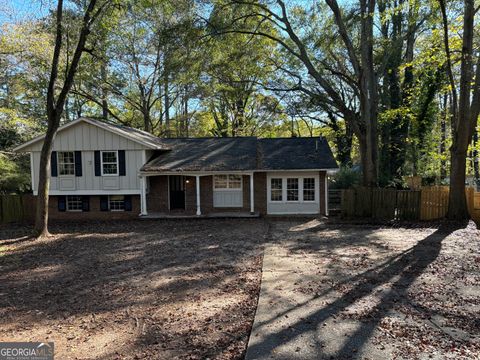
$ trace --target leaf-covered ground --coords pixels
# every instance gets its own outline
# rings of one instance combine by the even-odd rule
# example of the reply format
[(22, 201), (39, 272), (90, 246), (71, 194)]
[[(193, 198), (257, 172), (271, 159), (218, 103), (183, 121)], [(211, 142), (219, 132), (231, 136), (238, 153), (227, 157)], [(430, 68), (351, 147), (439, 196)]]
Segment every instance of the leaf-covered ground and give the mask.
[[(310, 222), (288, 221), (271, 224), (271, 243), (266, 246), (265, 263), (270, 264), (270, 269), (264, 269), (262, 292), (268, 299), (261, 299), (258, 312), (262, 317), (255, 325), (251, 338), (254, 345), (248, 350), (260, 358), (288, 359), (480, 359), (480, 232), (473, 223), (460, 226), (453, 224), (409, 224), (395, 227), (342, 224), (326, 224), (315, 220)], [(267, 304), (268, 312), (260, 309)]]
[(5, 341), (54, 341), (56, 359), (238, 359), (243, 357), (255, 311), (261, 276), (262, 246), (267, 229), (266, 223), (260, 220), (200, 220), (176, 221), (148, 221), (106, 222), (56, 225), (50, 228), (55, 237), (42, 241), (26, 240), (27, 228), (15, 226), (0, 227), (0, 340)]

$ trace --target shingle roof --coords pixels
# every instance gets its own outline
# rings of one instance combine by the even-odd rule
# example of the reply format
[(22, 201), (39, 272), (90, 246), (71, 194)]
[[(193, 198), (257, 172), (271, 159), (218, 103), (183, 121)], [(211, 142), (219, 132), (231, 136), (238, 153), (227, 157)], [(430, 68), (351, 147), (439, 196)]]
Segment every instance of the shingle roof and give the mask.
[(141, 170), (146, 171), (227, 171), (255, 170), (256, 166), (256, 157), (257, 153), (256, 148), (257, 139), (254, 137), (238, 137), (236, 138), (196, 138), (174, 139), (161, 139), (162, 143), (171, 149), (171, 150), (160, 153), (144, 165)]
[(239, 137), (235, 138), (199, 138), (177, 139), (161, 139), (162, 145), (172, 150), (159, 152), (142, 167), (141, 171), (147, 172), (168, 171), (178, 172), (193, 171), (234, 171), (257, 170), (293, 170), (316, 169), (333, 169), (338, 168), (326, 140), (322, 138), (284, 138), (258, 139), (254, 137)]
[(338, 167), (334, 159), (333, 155), (326, 139), (321, 137), (310, 138), (304, 137), (296, 138), (271, 138), (259, 139), (259, 161), (258, 168), (266, 170), (301, 169), (333, 169)]

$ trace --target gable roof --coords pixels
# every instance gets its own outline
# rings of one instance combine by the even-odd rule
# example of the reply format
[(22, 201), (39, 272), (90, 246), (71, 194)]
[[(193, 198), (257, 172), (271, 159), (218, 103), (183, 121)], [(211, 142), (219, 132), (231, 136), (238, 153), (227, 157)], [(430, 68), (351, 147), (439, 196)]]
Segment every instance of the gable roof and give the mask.
[(162, 139), (163, 143), (172, 150), (159, 152), (143, 166), (140, 171), (145, 172), (175, 172), (198, 171), (242, 171), (265, 170), (319, 170), (336, 169), (337, 165), (327, 142), (324, 138), (282, 138), (260, 139), (253, 137), (238, 137), (234, 138), (198, 138), (176, 139)]
[(259, 152), (258, 157), (259, 161), (258, 168), (265, 170), (302, 169), (334, 169), (338, 167), (326, 139), (322, 137), (297, 137), (295, 138), (268, 138), (258, 139), (259, 146), (258, 149)]
[(172, 139), (162, 139), (162, 142), (172, 150), (162, 152), (145, 164), (141, 170), (146, 172), (153, 171), (230, 171), (252, 170), (256, 168), (257, 163), (256, 159), (257, 151), (256, 152), (257, 139), (252, 137), (220, 138), (194, 138)]
[[(58, 133), (75, 125), (81, 122), (84, 122), (98, 127), (111, 132), (147, 147), (148, 148), (158, 150), (163, 149), (167, 149), (161, 139), (145, 131), (125, 126), (114, 124), (112, 123), (84, 117), (80, 117), (80, 118), (65, 124), (59, 127)], [(13, 149), (13, 151), (20, 151), (25, 148), (44, 139), (46, 135), (40, 135), (23, 144), (20, 145)]]

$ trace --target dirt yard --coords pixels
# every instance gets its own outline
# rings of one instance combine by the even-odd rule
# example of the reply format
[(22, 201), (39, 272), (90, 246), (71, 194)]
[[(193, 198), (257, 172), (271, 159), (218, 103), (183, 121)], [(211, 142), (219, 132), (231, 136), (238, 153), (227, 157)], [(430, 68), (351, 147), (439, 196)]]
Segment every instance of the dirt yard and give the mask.
[(0, 227), (0, 340), (5, 341), (55, 341), (55, 359), (238, 359), (243, 358), (256, 307), (261, 275), (262, 246), (267, 229), (266, 223), (260, 220), (200, 220), (176, 221), (141, 221), (59, 225), (50, 227), (54, 237), (45, 241), (37, 242), (25, 239), (28, 229), (21, 227)]

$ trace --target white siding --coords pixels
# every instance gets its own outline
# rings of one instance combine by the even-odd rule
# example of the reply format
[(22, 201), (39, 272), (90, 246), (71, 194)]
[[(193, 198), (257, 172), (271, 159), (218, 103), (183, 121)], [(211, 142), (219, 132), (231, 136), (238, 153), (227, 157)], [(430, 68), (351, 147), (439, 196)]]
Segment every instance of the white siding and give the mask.
[[(84, 122), (80, 123), (58, 133), (53, 146), (53, 151), (81, 151), (82, 157), (82, 176), (63, 176), (51, 177), (50, 190), (51, 195), (56, 195), (64, 193), (73, 194), (112, 194), (116, 193), (135, 194), (140, 194), (140, 180), (137, 174), (143, 163), (145, 147), (137, 143), (113, 133)], [(94, 150), (125, 150), (126, 176), (112, 176), (106, 177), (94, 175)], [(32, 177), (35, 181), (32, 185), (35, 194), (38, 188), (40, 153), (42, 142), (32, 144)]]
[(242, 189), (238, 190), (213, 190), (213, 205), (215, 208), (228, 207), (243, 207), (243, 194)]
[[(59, 132), (54, 142), (53, 151), (94, 150), (114, 150), (118, 149), (131, 150), (141, 150), (146, 149), (146, 147), (136, 142), (130, 140), (124, 137), (85, 122), (80, 122), (72, 126)], [(43, 144), (42, 140), (31, 145), (26, 149), (27, 151), (40, 152)]]
[[(269, 172), (267, 175), (267, 213), (270, 214), (318, 214), (320, 210), (320, 199), (321, 197), (319, 191), (319, 172)], [(299, 178), (299, 201), (286, 201), (287, 197), (286, 180), (288, 178)], [(303, 195), (303, 178), (315, 178), (315, 201), (302, 201)], [(280, 178), (283, 180), (282, 197), (282, 201), (271, 201), (271, 178)]]

